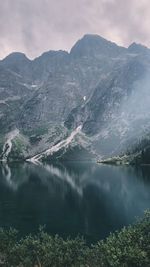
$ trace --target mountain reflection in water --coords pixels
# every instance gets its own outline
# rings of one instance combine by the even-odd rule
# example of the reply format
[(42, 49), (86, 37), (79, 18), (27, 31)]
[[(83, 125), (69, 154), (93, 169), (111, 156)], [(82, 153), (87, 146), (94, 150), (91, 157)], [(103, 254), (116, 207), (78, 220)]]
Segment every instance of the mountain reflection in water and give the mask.
[(20, 164), (13, 163), (8, 166), (7, 164), (0, 165), (0, 226), (5, 227), (14, 227), (18, 229), (22, 235), (30, 233), (35, 233), (40, 225), (45, 225), (47, 231), (51, 234), (58, 234), (64, 237), (70, 236), (74, 237), (79, 234), (85, 237), (88, 242), (93, 242), (107, 236), (111, 232), (116, 230), (135, 221), (135, 216), (142, 216), (144, 210), (150, 208), (150, 167), (145, 167), (138, 169), (127, 167), (106, 166), (88, 162), (70, 162), (72, 163), (46, 165)]

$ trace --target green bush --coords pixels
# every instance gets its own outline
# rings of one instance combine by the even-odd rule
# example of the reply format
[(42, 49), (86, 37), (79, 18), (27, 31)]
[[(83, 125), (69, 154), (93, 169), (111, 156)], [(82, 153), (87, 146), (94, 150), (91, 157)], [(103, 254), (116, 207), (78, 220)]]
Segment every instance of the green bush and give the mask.
[(0, 266), (7, 267), (36, 267), (34, 266), (43, 267), (150, 267), (150, 212), (146, 212), (144, 218), (140, 220), (135, 224), (126, 228), (124, 228), (119, 232), (112, 234), (104, 241), (100, 241), (96, 244), (88, 247), (83, 239), (78, 237), (73, 240), (69, 238), (65, 240), (58, 236), (53, 237), (48, 234), (42, 229), (40, 229), (38, 234), (34, 236), (30, 235), (19, 240), (17, 238), (17, 231), (11, 229), (9, 230), (0, 229)]
[(6, 254), (6, 256), (15, 244), (16, 244), (17, 240), (17, 236), (18, 232), (15, 230), (11, 228), (9, 230), (5, 230), (1, 228), (0, 229), (0, 254)]

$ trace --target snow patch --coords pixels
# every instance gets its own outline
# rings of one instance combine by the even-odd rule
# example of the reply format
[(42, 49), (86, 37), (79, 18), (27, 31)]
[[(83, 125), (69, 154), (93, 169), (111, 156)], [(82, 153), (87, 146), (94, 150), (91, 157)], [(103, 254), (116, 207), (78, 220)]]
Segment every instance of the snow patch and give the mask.
[(81, 125), (79, 126), (71, 133), (69, 137), (61, 141), (57, 144), (53, 146), (49, 149), (42, 153), (38, 154), (33, 157), (29, 159), (26, 160), (33, 163), (39, 162), (37, 161), (41, 160), (44, 156), (48, 156), (52, 155), (57, 152), (63, 148), (68, 147), (68, 146), (72, 141), (77, 134), (81, 131), (82, 127)]
[(7, 162), (8, 157), (12, 149), (12, 140), (19, 134), (19, 130), (17, 129), (15, 129), (15, 130), (7, 134), (6, 139), (7, 139), (5, 143), (4, 142), (3, 151), (1, 157), (2, 157), (2, 161), (6, 161)]
[(39, 85), (34, 84), (30, 86), (33, 88), (35, 88)]

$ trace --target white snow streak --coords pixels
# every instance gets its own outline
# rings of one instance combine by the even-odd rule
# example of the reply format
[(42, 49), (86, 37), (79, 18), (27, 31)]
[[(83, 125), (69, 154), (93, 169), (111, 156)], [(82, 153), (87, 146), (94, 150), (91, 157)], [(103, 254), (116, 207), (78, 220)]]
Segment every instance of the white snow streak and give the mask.
[(19, 134), (19, 130), (17, 129), (11, 132), (7, 135), (7, 139), (5, 143), (4, 143), (2, 155), (2, 161), (7, 161), (8, 157), (9, 153), (10, 154), (12, 147), (12, 140)]
[(81, 125), (79, 126), (71, 133), (69, 137), (64, 140), (61, 141), (57, 144), (53, 146), (49, 149), (44, 152), (40, 153), (29, 159), (26, 160), (34, 163), (36, 163), (37, 162), (45, 156), (49, 156), (54, 154), (53, 153), (57, 152), (63, 148), (67, 147), (72, 141), (77, 134), (81, 131), (82, 127)]

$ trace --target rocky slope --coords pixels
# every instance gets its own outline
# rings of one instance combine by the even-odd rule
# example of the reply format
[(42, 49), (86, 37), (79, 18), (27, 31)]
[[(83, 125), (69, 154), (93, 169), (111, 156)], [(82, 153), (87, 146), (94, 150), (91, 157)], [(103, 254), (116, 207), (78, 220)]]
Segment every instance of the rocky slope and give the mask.
[[(58, 157), (62, 158), (69, 149), (78, 148), (89, 151), (100, 157), (119, 153), (124, 150), (138, 138), (145, 135), (145, 132), (149, 131), (149, 112), (148, 108), (149, 100), (149, 95), (148, 91), (150, 67), (150, 50), (143, 46), (134, 43), (127, 49), (110, 42), (99, 36), (95, 35), (86, 35), (76, 43), (69, 53), (64, 51), (50, 51), (33, 60), (29, 60), (23, 53), (12, 53), (0, 62), (0, 151), (2, 160), (33, 158), (40, 154), (40, 159), (45, 158), (45, 154), (49, 158), (56, 153)], [(46, 151), (53, 151), (49, 156)], [(72, 134), (80, 128), (76, 135)], [(13, 137), (10, 144), (10, 136), (14, 136)], [(17, 131), (17, 135), (12, 134)], [(55, 152), (55, 148), (60, 148), (56, 151)]]

